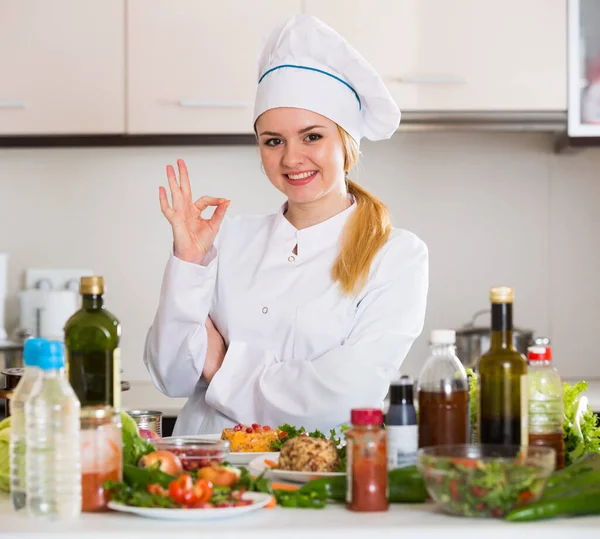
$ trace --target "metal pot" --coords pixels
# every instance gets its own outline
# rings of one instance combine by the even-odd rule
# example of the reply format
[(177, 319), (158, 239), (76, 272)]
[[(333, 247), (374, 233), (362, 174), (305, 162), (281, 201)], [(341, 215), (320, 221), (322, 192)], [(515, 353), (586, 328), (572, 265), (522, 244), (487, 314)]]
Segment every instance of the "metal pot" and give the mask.
[[(490, 346), (490, 335), (491, 331), (489, 326), (475, 326), (476, 319), (485, 314), (490, 314), (490, 309), (484, 309), (476, 312), (469, 323), (465, 324), (462, 328), (456, 330), (456, 352), (458, 357), (465, 367), (474, 369), (481, 355), (488, 351)], [(528, 346), (532, 345), (534, 338), (534, 332), (530, 330), (518, 328), (513, 328), (513, 344), (516, 350), (526, 355)]]

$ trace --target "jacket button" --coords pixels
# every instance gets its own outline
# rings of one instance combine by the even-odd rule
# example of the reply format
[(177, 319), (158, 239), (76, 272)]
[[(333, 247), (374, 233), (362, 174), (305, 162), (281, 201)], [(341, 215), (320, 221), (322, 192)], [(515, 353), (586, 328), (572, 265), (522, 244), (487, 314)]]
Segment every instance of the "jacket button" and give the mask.
[(262, 313), (265, 314), (269, 313), (268, 312), (268, 308), (267, 307), (263, 307), (262, 309)]
[(295, 261), (295, 256), (291, 255), (288, 257), (288, 261), (291, 262)]

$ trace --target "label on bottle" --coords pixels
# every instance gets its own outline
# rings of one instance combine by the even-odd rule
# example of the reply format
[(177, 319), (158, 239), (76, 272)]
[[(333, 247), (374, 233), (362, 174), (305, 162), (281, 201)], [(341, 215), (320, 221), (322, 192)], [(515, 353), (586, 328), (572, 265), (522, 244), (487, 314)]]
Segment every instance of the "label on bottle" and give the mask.
[(528, 376), (525, 374), (521, 376), (521, 390), (520, 394), (521, 410), (521, 446), (527, 446), (529, 437), (528, 433), (529, 397), (529, 389)]
[(387, 439), (387, 450), (388, 470), (391, 470), (416, 464), (416, 455), (418, 447), (418, 426), (414, 425), (398, 426), (388, 425), (386, 429)]

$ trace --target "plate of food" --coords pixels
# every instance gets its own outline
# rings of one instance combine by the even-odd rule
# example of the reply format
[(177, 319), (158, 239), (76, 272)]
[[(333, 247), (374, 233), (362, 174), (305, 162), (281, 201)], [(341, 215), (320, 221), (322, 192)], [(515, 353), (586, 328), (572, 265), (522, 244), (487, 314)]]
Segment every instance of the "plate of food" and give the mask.
[(268, 494), (257, 492), (245, 492), (239, 499), (228, 502), (231, 505), (224, 505), (220, 507), (211, 507), (195, 508), (145, 507), (129, 505), (115, 501), (108, 502), (108, 508), (115, 511), (129, 513), (148, 518), (174, 520), (211, 520), (232, 518), (264, 507), (270, 503), (273, 497)]
[(273, 452), (263, 456), (257, 456), (249, 464), (251, 471), (260, 474), (264, 473), (266, 477), (280, 481), (286, 481), (298, 483), (305, 483), (318, 478), (345, 475), (339, 449), (332, 440), (321, 438), (314, 438), (307, 436), (293, 437), (284, 443), (280, 452)]
[(260, 425), (255, 423), (251, 425), (238, 424), (232, 428), (225, 428), (220, 435), (216, 435), (221, 439), (229, 442), (229, 454), (227, 459), (231, 464), (240, 465), (246, 465), (252, 460), (259, 457), (266, 458), (272, 451), (281, 436), (285, 436), (285, 432), (267, 425)]

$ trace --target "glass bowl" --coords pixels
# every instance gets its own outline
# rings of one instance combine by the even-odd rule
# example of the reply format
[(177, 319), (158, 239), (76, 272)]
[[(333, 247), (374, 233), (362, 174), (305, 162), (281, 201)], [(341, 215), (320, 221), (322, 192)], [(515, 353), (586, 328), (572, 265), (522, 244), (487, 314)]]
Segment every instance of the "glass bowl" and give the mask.
[(500, 518), (513, 509), (530, 504), (539, 499), (545, 487), (548, 478), (555, 468), (556, 454), (554, 449), (545, 447), (525, 447), (515, 446), (463, 444), (430, 447), (419, 449), (417, 456), (417, 465), (424, 478), (426, 487), (430, 496), (446, 513), (471, 517), (493, 517)]
[(224, 461), (229, 453), (229, 442), (224, 440), (212, 440), (204, 438), (200, 435), (196, 437), (183, 436), (181, 437), (169, 437), (150, 440), (158, 451), (168, 451), (179, 457), (185, 471), (193, 471), (203, 467), (210, 466), (212, 462), (219, 463)]

